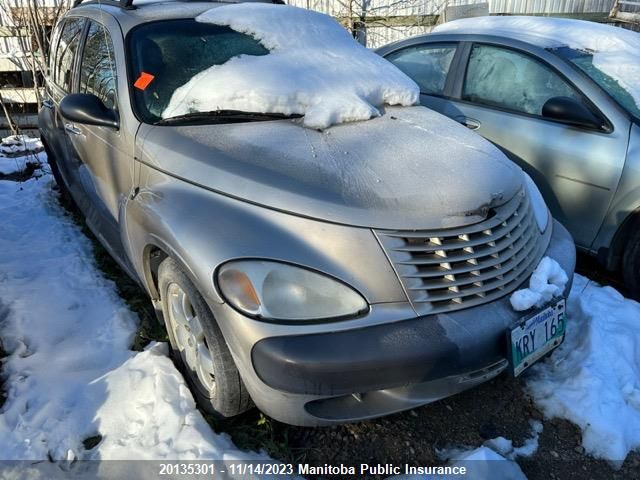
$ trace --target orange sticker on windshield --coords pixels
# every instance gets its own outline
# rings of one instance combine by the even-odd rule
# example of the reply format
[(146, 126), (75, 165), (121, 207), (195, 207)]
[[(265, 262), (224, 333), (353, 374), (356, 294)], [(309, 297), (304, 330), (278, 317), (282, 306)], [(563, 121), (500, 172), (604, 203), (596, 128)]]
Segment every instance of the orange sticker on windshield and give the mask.
[(145, 90), (154, 79), (154, 75), (145, 72), (141, 72), (140, 76), (138, 78), (134, 83), (134, 87), (139, 89), (141, 90)]

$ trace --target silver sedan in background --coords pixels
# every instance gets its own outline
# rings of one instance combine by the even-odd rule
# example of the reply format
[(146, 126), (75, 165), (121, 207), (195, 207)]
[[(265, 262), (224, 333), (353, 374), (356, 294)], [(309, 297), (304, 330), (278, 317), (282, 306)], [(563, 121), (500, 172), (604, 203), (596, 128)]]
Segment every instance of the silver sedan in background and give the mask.
[(434, 33), (397, 42), (378, 49), (377, 53), (388, 59), (416, 81), (421, 89), (421, 103), (460, 122), (496, 144), (534, 179), (553, 214), (573, 234), (577, 247), (597, 257), (607, 269), (621, 272), (632, 295), (640, 299), (640, 108), (637, 97), (640, 34), (614, 27), (576, 20), (533, 17), (482, 17), (451, 22), (438, 27)]

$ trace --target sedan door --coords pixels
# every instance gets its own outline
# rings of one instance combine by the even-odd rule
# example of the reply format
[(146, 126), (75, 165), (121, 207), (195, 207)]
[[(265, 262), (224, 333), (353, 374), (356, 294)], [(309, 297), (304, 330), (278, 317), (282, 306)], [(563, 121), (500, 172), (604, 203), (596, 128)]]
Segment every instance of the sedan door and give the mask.
[[(67, 120), (66, 128), (69, 135), (73, 155), (80, 162), (81, 180), (90, 204), (86, 215), (88, 224), (104, 245), (123, 267), (128, 268), (119, 226), (121, 208), (133, 189), (135, 164), (133, 154), (133, 142), (125, 130), (109, 127), (75, 123)], [(111, 35), (105, 26), (91, 19), (87, 30), (86, 39), (80, 53), (78, 83), (78, 93), (96, 95), (106, 107), (118, 111), (116, 52)]]
[[(611, 108), (603, 110), (586, 97), (568, 78), (548, 63), (525, 51), (500, 45), (477, 43), (469, 47), (468, 62), (463, 63), (458, 75), (464, 77), (447, 108), (447, 115), (475, 130), (498, 146), (530, 175), (539, 187), (554, 216), (566, 226), (572, 234), (578, 246), (589, 249), (601, 226), (620, 179), (625, 160), (630, 127), (628, 119)], [(584, 105), (607, 124), (606, 128), (582, 128), (542, 116), (542, 106), (552, 97), (568, 97)]]
[(60, 113), (59, 108), (60, 101), (68, 94), (72, 92), (77, 55), (85, 25), (85, 19), (81, 17), (67, 17), (57, 29), (55, 40), (52, 44), (52, 59), (50, 75), (47, 82), (47, 96), (43, 103), (43, 109), (40, 115), (41, 128), (46, 134), (46, 140), (51, 152), (55, 157), (56, 164), (75, 201), (83, 211), (87, 202), (80, 178), (80, 162), (70, 151), (70, 144), (69, 135), (66, 129), (67, 123)]

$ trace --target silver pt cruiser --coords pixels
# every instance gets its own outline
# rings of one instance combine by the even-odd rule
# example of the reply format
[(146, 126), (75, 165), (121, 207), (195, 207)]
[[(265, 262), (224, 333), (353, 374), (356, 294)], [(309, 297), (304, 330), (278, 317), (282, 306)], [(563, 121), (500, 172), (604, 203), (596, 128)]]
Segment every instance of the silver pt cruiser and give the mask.
[[(194, 20), (217, 5), (209, 2), (120, 3), (104, 1), (79, 5), (66, 14), (55, 30), (47, 100), (39, 116), (40, 130), (57, 183), (83, 212), (91, 229), (123, 268), (145, 288), (167, 329), (173, 352), (202, 408), (226, 418), (247, 410), (253, 404), (275, 419), (297, 425), (320, 425), (370, 418), (419, 406), (475, 386), (510, 368), (516, 374), (560, 342), (564, 331), (563, 300), (531, 312), (514, 312), (508, 295), (523, 285), (544, 255), (556, 260), (571, 278), (575, 262), (574, 243), (565, 229), (552, 219), (534, 184), (494, 146), (455, 122), (426, 108), (379, 106), (381, 115), (369, 120), (339, 124), (323, 130), (305, 128), (299, 115), (223, 110), (165, 118), (161, 115), (176, 90), (198, 73), (242, 55), (270, 55), (271, 51), (249, 34)], [(528, 318), (545, 312), (555, 323), (556, 335), (528, 348), (509, 341), (512, 331), (524, 329)]]

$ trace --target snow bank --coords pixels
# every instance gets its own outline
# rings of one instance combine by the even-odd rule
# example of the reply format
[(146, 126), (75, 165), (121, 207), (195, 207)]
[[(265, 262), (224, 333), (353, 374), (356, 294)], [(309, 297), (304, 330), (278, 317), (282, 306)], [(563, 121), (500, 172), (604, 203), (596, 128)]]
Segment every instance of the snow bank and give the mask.
[[(3, 138), (0, 144), (0, 174), (7, 175), (24, 170), (27, 162), (41, 162), (45, 160), (44, 154), (39, 152), (43, 152), (43, 146), (40, 139), (24, 135), (16, 135)], [(16, 156), (21, 154), (31, 154), (28, 156)]]
[(527, 310), (535, 306), (539, 308), (554, 297), (562, 295), (568, 279), (567, 275), (559, 264), (553, 259), (549, 257), (544, 257), (537, 266), (530, 278), (529, 287), (515, 291), (510, 298), (510, 302), (514, 310), (519, 311)]
[(196, 18), (201, 22), (229, 26), (236, 31), (248, 34), (260, 41), (271, 53), (265, 56), (243, 56), (237, 57), (220, 66), (214, 66), (200, 73), (175, 91), (162, 116), (166, 118), (191, 112), (223, 109), (304, 115), (303, 123), (306, 127), (322, 129), (334, 124), (368, 119), (380, 114), (379, 107), (385, 104), (406, 106), (416, 104), (419, 99), (419, 89), (415, 83), (393, 65), (357, 43), (342, 26), (326, 15), (290, 6), (246, 3), (213, 8)]
[(579, 20), (546, 17), (516, 16), (488, 16), (456, 20), (436, 27), (433, 32), (458, 32), (503, 35), (533, 43), (544, 48), (567, 46), (574, 49), (593, 52), (593, 65), (614, 79), (634, 98), (636, 104), (640, 109), (640, 34), (624, 29), (603, 24)]
[(558, 417), (567, 419), (580, 427), (583, 433), (583, 446), (588, 453), (620, 465), (630, 451), (640, 449), (640, 304), (625, 298), (611, 287), (602, 287), (577, 274), (567, 304), (568, 321), (565, 341), (546, 362), (532, 367), (532, 373), (527, 382), (530, 394), (547, 417)]
[[(526, 480), (526, 477), (515, 460), (519, 457), (530, 457), (537, 451), (539, 434), (543, 431), (543, 423), (536, 421), (531, 421), (532, 431), (532, 437), (526, 440), (521, 447), (514, 447), (512, 441), (502, 437), (498, 437), (487, 441), (479, 448), (453, 448), (438, 450), (437, 453), (440, 459), (447, 462), (449, 466), (464, 466), (468, 470), (465, 477), (474, 480), (491, 480), (499, 478), (501, 480)], [(415, 475), (394, 476), (391, 480), (423, 480), (424, 476)], [(429, 477), (443, 480), (447, 480), (460, 477), (445, 475)]]
[[(0, 181), (0, 338), (9, 355), (3, 362), (2, 373), (9, 394), (0, 416), (0, 460), (30, 459), (35, 460), (114, 459), (264, 459), (268, 457), (237, 451), (227, 436), (214, 434), (199, 412), (183, 379), (166, 355), (166, 346), (157, 344), (140, 354), (128, 349), (138, 321), (117, 294), (113, 283), (103, 277), (94, 264), (91, 244), (69, 216), (64, 214), (51, 192), (51, 175), (20, 183)], [(82, 440), (99, 434), (103, 437), (99, 445), (89, 451), (83, 449)]]
[(465, 467), (467, 472), (463, 475), (455, 474), (408, 475), (399, 475), (387, 478), (387, 480), (424, 480), (428, 479), (439, 480), (453, 480), (463, 478), (470, 480), (528, 480), (517, 463), (511, 460), (508, 460), (488, 447), (482, 446), (478, 448), (466, 450), (462, 449), (451, 450), (446, 452), (449, 461), (448, 465), (452, 467)]
[(19, 153), (36, 152), (43, 150), (43, 145), (39, 138), (31, 137), (27, 135), (15, 135), (3, 138), (0, 144), (0, 154), (6, 155)]
[(541, 422), (533, 420), (531, 421), (532, 433), (533, 433), (532, 437), (528, 438), (521, 447), (514, 447), (512, 441), (503, 437), (496, 437), (485, 442), (483, 446), (488, 447), (507, 459), (514, 460), (519, 457), (530, 457), (537, 451), (539, 444), (539, 435), (543, 430), (543, 426)]

